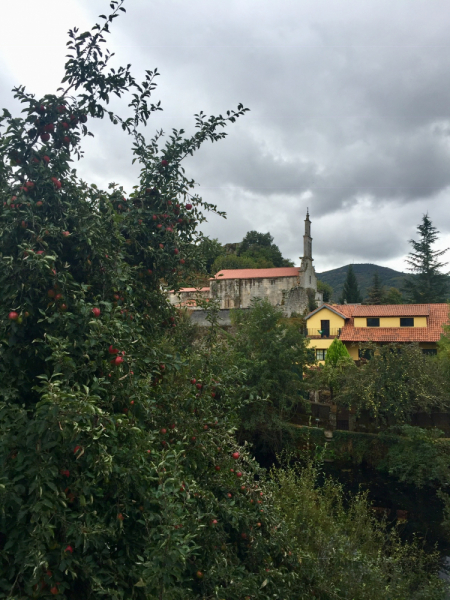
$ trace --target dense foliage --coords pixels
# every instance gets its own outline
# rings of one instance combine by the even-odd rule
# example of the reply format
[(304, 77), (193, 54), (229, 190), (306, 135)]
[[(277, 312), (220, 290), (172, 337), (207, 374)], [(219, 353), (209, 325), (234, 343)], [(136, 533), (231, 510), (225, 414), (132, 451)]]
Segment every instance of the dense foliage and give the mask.
[(427, 555), (421, 550), (419, 542), (408, 545), (402, 543), (398, 531), (389, 527), (386, 522), (377, 520), (372, 510), (366, 494), (361, 493), (352, 498), (346, 497), (341, 487), (331, 479), (323, 479), (321, 472), (314, 464), (308, 464), (303, 468), (298, 464), (294, 467), (278, 469), (272, 473), (274, 480), (273, 494), (277, 508), (290, 529), (293, 547), (301, 562), (302, 581), (303, 585), (307, 582), (311, 597), (330, 600), (334, 598), (353, 600), (434, 600), (445, 597), (444, 584), (435, 577), (439, 567), (438, 554)]
[[(147, 72), (144, 82), (138, 84), (127, 68), (108, 69), (109, 53), (101, 50), (109, 26), (122, 8), (121, 2), (112, 2), (112, 14), (90, 32), (71, 31), (64, 83), (68, 87), (38, 100), (19, 87), (14, 93), (24, 106), (23, 118), (14, 117), (5, 109), (1, 118), (0, 163), (0, 358), (0, 598), (62, 597), (67, 598), (216, 598), (239, 599), (248, 596), (289, 598), (296, 571), (283, 530), (274, 529), (280, 519), (266, 506), (259, 470), (244, 450), (238, 448), (232, 434), (239, 406), (235, 391), (236, 369), (228, 373), (215, 350), (214, 327), (191, 355), (181, 354), (181, 339), (189, 327), (167, 303), (166, 289), (175, 289), (192, 273), (201, 271), (204, 255), (199, 250), (197, 224), (204, 219), (202, 209), (214, 209), (191, 192), (195, 183), (186, 177), (180, 162), (207, 140), (217, 141), (225, 135), (221, 129), (246, 111), (241, 107), (223, 117), (196, 116), (197, 132), (189, 138), (174, 130), (163, 146), (161, 133), (148, 143), (139, 130), (159, 104), (149, 104), (156, 72)], [(80, 180), (71, 164), (92, 119), (107, 116), (132, 136), (135, 159), (141, 163), (141, 176), (130, 196), (116, 183), (105, 192)], [(123, 97), (130, 91), (134, 115), (126, 119), (106, 109), (111, 93)], [(269, 559), (272, 573), (262, 588)]]
[(414, 413), (449, 408), (442, 379), (435, 357), (424, 355), (417, 344), (388, 344), (376, 347), (366, 344), (362, 350), (363, 355), (371, 357), (358, 367), (354, 366), (339, 373), (339, 395), (336, 402), (355, 408), (358, 413), (365, 411), (381, 424), (408, 423)]
[(314, 363), (314, 351), (307, 348), (307, 343), (301, 328), (282, 320), (282, 312), (273, 306), (266, 300), (254, 300), (250, 311), (236, 311), (233, 317), (236, 331), (231, 343), (236, 356), (235, 360), (242, 368), (244, 375), (240, 393), (246, 403), (241, 413), (241, 426), (239, 434), (241, 440), (251, 440), (259, 451), (279, 451), (283, 446), (283, 438), (287, 435), (286, 426), (303, 400), (305, 388), (302, 375), (306, 365)]

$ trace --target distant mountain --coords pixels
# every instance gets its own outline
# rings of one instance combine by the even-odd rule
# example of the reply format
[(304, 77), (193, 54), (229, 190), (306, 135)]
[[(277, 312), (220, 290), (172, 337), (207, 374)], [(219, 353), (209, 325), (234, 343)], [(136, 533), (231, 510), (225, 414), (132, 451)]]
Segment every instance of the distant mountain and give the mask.
[[(368, 288), (372, 285), (373, 275), (377, 270), (383, 286), (388, 289), (392, 287), (396, 287), (401, 291), (404, 279), (408, 274), (396, 271), (392, 269), (373, 264), (368, 263), (364, 264), (353, 264), (353, 269), (357, 279), (359, 287), (363, 297), (366, 298), (368, 294)], [(347, 274), (348, 265), (321, 273), (316, 273), (318, 279), (332, 286), (333, 288), (333, 302), (338, 302), (340, 297)]]

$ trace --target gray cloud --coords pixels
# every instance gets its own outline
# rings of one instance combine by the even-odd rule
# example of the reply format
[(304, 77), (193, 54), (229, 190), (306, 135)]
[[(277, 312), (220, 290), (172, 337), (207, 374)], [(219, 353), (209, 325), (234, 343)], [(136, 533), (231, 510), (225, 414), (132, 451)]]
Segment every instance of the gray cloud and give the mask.
[[(252, 110), (229, 129), (229, 137), (219, 144), (205, 147), (186, 164), (189, 173), (201, 183), (200, 193), (229, 214), (226, 221), (212, 216), (204, 231), (224, 242), (240, 240), (249, 229), (271, 232), (284, 254), (294, 259), (301, 254), (304, 212), (309, 205), (313, 222), (316, 268), (321, 271), (348, 262), (377, 262), (402, 267), (409, 240), (426, 210), (444, 237), (450, 234), (450, 214), (446, 208), (450, 186), (449, 151), (450, 111), (450, 59), (448, 33), (450, 18), (447, 3), (440, 0), (425, 2), (370, 0), (360, 3), (337, 0), (308, 0), (303, 2), (252, 0), (212, 4), (203, 0), (156, 0), (150, 4), (145, 0), (134, 0), (127, 5), (127, 14), (115, 23), (110, 41), (118, 63), (132, 62), (136, 72), (157, 66), (162, 75), (154, 98), (161, 99), (165, 110), (150, 121), (149, 134), (159, 128), (183, 127), (192, 132), (194, 112), (221, 113), (241, 102)], [(100, 183), (113, 179), (133, 186), (137, 171), (130, 166), (130, 155), (124, 135), (104, 124), (95, 126), (96, 138), (86, 144), (86, 158), (79, 168), (84, 177)], [(108, 7), (103, 0), (78, 0), (75, 4), (91, 22)], [(11, 71), (7, 48), (0, 48), (0, 53)], [(62, 58), (54, 58), (51, 82)], [(17, 13), (25, 0), (17, 0)]]

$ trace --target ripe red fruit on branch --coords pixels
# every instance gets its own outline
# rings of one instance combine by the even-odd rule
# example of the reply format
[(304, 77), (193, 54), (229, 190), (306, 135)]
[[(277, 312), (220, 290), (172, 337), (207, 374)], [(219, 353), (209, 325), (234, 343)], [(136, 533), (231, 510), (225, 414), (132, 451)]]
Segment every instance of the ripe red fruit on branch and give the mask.
[(165, 167), (166, 166), (169, 164), (167, 160), (163, 159), (161, 162), (161, 166)]
[(100, 317), (101, 313), (101, 310), (98, 308), (93, 308), (92, 310), (93, 316), (97, 318)]
[(174, 250), (174, 254), (177, 255), (179, 254), (179, 252), (178, 248), (175, 248)]
[(197, 571), (196, 576), (198, 579), (202, 579), (204, 576), (204, 575), (201, 571)]
[(68, 552), (73, 553), (73, 548), (69, 545), (65, 548), (65, 552)]
[(9, 320), (17, 320), (19, 316), (17, 312), (13, 311), (11, 311), (8, 316)]
[(58, 113), (62, 114), (66, 111), (66, 107), (64, 105), (61, 105), (57, 106), (57, 109)]
[(43, 206), (43, 202), (42, 201), (38, 201), (36, 204), (37, 207), (39, 207)]
[(46, 155), (44, 155), (43, 158), (44, 162), (48, 164), (50, 162), (50, 158)]
[(53, 132), (54, 130), (54, 125), (53, 123), (49, 123), (44, 127), (44, 131), (48, 133), (49, 132)]
[(186, 210), (191, 210), (192, 208), (192, 204), (189, 203), (185, 205)]
[(118, 349), (113, 348), (113, 347), (111, 344), (108, 350), (110, 354), (118, 354)]
[(218, 524), (218, 521), (215, 519), (214, 518), (211, 522), (211, 526), (212, 524), (213, 526)]
[(193, 378), (190, 380), (191, 384), (196, 384), (196, 380), (197, 379)]
[(30, 181), (27, 181), (25, 184), (25, 186), (29, 189), (33, 189), (35, 185), (34, 182)]
[(62, 122), (61, 125), (64, 129), (68, 129), (69, 128), (69, 124), (66, 122)]
[(237, 477), (240, 477), (238, 478), (242, 477), (242, 473), (241, 472), (238, 472), (236, 473)]
[(117, 519), (121, 521), (125, 520), (124, 519), (124, 517), (122, 513), (120, 513), (117, 515)]
[(119, 356), (114, 359), (113, 363), (118, 366), (119, 365), (123, 362), (123, 358)]
[(57, 595), (59, 592), (58, 588), (55, 586), (51, 588), (50, 591), (53, 595)]
[(165, 428), (162, 428), (160, 431), (161, 434), (164, 435), (168, 432), (167, 431)]
[(42, 142), (46, 143), (47, 142), (50, 140), (50, 134), (46, 133), (42, 133), (40, 137)]
[(220, 466), (218, 465), (216, 465), (215, 468), (216, 471), (220, 471)]
[(202, 385), (201, 383), (197, 383), (196, 385), (197, 389), (200, 389), (198, 390), (202, 389)]
[(74, 449), (73, 452), (76, 453), (81, 449), (81, 446), (77, 445)]
[(64, 145), (69, 146), (70, 144), (70, 138), (68, 136), (64, 136), (62, 140), (62, 141)]
[(70, 232), (67, 231), (63, 231), (62, 234), (65, 238), (66, 237), (70, 236)]
[(233, 459), (237, 460), (238, 458), (239, 460), (240, 454), (238, 452), (234, 452), (232, 455)]

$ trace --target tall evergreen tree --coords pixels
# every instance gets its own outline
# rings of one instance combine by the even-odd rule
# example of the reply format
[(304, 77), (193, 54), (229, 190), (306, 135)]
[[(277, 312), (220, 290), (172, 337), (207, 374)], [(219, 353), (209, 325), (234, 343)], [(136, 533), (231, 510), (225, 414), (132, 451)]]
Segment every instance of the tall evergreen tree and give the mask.
[(342, 305), (344, 302), (351, 303), (358, 303), (362, 302), (362, 297), (359, 288), (357, 280), (352, 265), (349, 265), (346, 280), (344, 284), (343, 290), (339, 301)]
[(413, 250), (410, 252), (406, 261), (408, 265), (408, 270), (415, 274), (414, 278), (410, 277), (405, 280), (404, 289), (412, 303), (431, 303), (446, 302), (448, 291), (448, 281), (446, 275), (440, 271), (447, 263), (438, 262), (440, 257), (447, 252), (448, 248), (441, 250), (433, 250), (432, 247), (438, 239), (438, 231), (433, 225), (427, 214), (425, 214), (422, 219), (422, 223), (417, 227), (420, 237), (418, 241), (410, 240)]
[(373, 305), (384, 304), (385, 291), (377, 270), (375, 272), (372, 279), (372, 286), (368, 290), (367, 304)]

